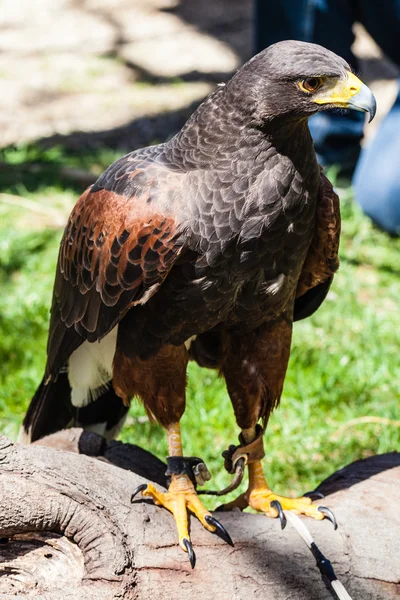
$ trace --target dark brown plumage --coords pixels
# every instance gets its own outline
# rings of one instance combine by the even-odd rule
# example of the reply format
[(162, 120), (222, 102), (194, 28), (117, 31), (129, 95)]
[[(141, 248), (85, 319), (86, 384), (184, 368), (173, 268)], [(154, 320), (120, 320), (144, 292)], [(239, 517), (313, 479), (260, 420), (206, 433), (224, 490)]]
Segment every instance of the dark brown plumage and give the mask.
[[(343, 89), (353, 96), (346, 87), (350, 69), (343, 60), (321, 47), (298, 42), (284, 42), (274, 45), (251, 60), (224, 86), (219, 86), (195, 112), (180, 132), (169, 142), (133, 152), (116, 161), (80, 199), (72, 212), (62, 239), (54, 289), (45, 376), (23, 423), (31, 441), (75, 421), (88, 425), (96, 423), (96, 410), (84, 405), (92, 398), (106, 430), (113, 430), (133, 395), (141, 397), (150, 415), (168, 429), (171, 454), (180, 454), (176, 431), (185, 406), (186, 364), (190, 356), (202, 365), (219, 369), (225, 378), (244, 443), (254, 439), (257, 421), (265, 422), (280, 398), (289, 357), (293, 321), (313, 313), (324, 299), (338, 265), (337, 255), (340, 229), (339, 201), (317, 163), (307, 123), (308, 117), (319, 110), (344, 105)], [(72, 389), (73, 410), (66, 378), (66, 369)], [(188, 537), (180, 533), (181, 547)], [(250, 468), (250, 482), (256, 477)]]

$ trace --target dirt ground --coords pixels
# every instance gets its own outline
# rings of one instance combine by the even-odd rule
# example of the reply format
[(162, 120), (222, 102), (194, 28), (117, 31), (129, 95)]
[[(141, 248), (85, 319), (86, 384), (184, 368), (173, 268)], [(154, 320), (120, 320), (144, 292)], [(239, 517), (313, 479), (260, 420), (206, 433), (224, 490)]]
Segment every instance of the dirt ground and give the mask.
[[(69, 145), (102, 144), (133, 148), (166, 138), (179, 128), (198, 102), (220, 81), (226, 80), (236, 68), (251, 55), (251, 0), (127, 0), (2, 0), (0, 19), (0, 147), (38, 140), (50, 145), (57, 142)], [(387, 111), (394, 99), (396, 68), (382, 60), (381, 52), (359, 27), (355, 51), (363, 58), (364, 76), (371, 82), (378, 97), (379, 117)]]

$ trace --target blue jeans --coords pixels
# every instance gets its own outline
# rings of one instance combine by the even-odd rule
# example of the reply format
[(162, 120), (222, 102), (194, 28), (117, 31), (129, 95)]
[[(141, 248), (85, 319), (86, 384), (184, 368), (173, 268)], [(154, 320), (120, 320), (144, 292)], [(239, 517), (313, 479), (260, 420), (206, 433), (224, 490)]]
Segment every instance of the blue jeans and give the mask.
[[(353, 181), (356, 199), (364, 210), (378, 226), (393, 235), (400, 235), (400, 92), (394, 105), (371, 144), (360, 153), (360, 143), (362, 139), (365, 120), (363, 113), (351, 111), (347, 114), (333, 113), (321, 113), (310, 119), (310, 128), (320, 163), (326, 166), (336, 164), (340, 166), (342, 174), (351, 176), (357, 164)], [(355, 21), (361, 22), (378, 44), (393, 61), (400, 66), (400, 0), (278, 0), (255, 0), (255, 52), (259, 51), (271, 44), (284, 39), (298, 39), (321, 44), (345, 58), (357, 72), (358, 68), (357, 60), (351, 51), (354, 35), (351, 28)]]
[(353, 178), (353, 183), (356, 199), (364, 211), (374, 222), (380, 228), (394, 236), (400, 236), (400, 91), (391, 110), (382, 122), (376, 135), (369, 146), (362, 150)]

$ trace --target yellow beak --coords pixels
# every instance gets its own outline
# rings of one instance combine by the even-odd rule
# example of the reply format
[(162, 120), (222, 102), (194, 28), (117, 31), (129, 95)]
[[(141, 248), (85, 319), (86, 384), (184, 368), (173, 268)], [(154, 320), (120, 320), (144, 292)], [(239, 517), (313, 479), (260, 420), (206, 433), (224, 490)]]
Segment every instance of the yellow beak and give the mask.
[(318, 104), (331, 104), (336, 107), (347, 108), (369, 113), (369, 123), (374, 118), (376, 111), (376, 100), (370, 89), (358, 78), (352, 72), (347, 72), (347, 78), (336, 80), (334, 85), (330, 89), (322, 91), (314, 95), (314, 101)]

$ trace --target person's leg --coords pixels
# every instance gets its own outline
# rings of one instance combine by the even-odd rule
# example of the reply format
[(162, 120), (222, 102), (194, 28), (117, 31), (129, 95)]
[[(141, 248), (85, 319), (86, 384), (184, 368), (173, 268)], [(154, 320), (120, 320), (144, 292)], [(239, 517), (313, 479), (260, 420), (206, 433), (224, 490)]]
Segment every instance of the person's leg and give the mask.
[(399, 175), (400, 169), (400, 90), (395, 104), (380, 126), (375, 138), (362, 152), (355, 173), (353, 182), (356, 199), (364, 211), (374, 222), (378, 227), (392, 235), (400, 236), (400, 179)]
[[(375, 138), (362, 152), (355, 172), (353, 181), (356, 199), (364, 211), (374, 222), (377, 226), (392, 235), (400, 235), (400, 181), (399, 177), (400, 163), (400, 90), (393, 107), (380, 126)], [(360, 21), (369, 33), (391, 60), (400, 65), (400, 45), (399, 41), (400, 21), (400, 0), (359, 0), (355, 13), (356, 20)]]
[(400, 0), (358, 0), (355, 15), (356, 20), (362, 23), (371, 36), (390, 59), (400, 66), (400, 45), (399, 41), (400, 21)]
[[(351, 46), (354, 40), (352, 29), (354, 21), (353, 0), (281, 0), (275, 3), (268, 0), (255, 0), (255, 51), (259, 51), (271, 44), (284, 39), (297, 39), (317, 43), (330, 49), (345, 58), (357, 70), (357, 61), (351, 51)], [(319, 162), (325, 166), (336, 164), (340, 166), (342, 174), (351, 176), (358, 159), (365, 119), (363, 114), (352, 111), (348, 114), (338, 113), (321, 113), (310, 119), (310, 127)]]
[(254, 49), (256, 54), (272, 44), (287, 39), (294, 39), (306, 41), (310, 19), (313, 20), (313, 2), (309, 0), (282, 0), (278, 2), (272, 2), (269, 0), (254, 0)]
[(268, 0), (254, 0), (255, 52), (259, 52), (268, 46), (281, 40), (292, 39), (317, 43), (326, 47), (341, 56), (351, 64), (355, 66), (356, 60), (351, 51), (351, 46), (354, 40), (354, 35), (352, 31), (352, 26), (354, 22), (353, 0), (279, 0), (279, 2), (272, 2)]

